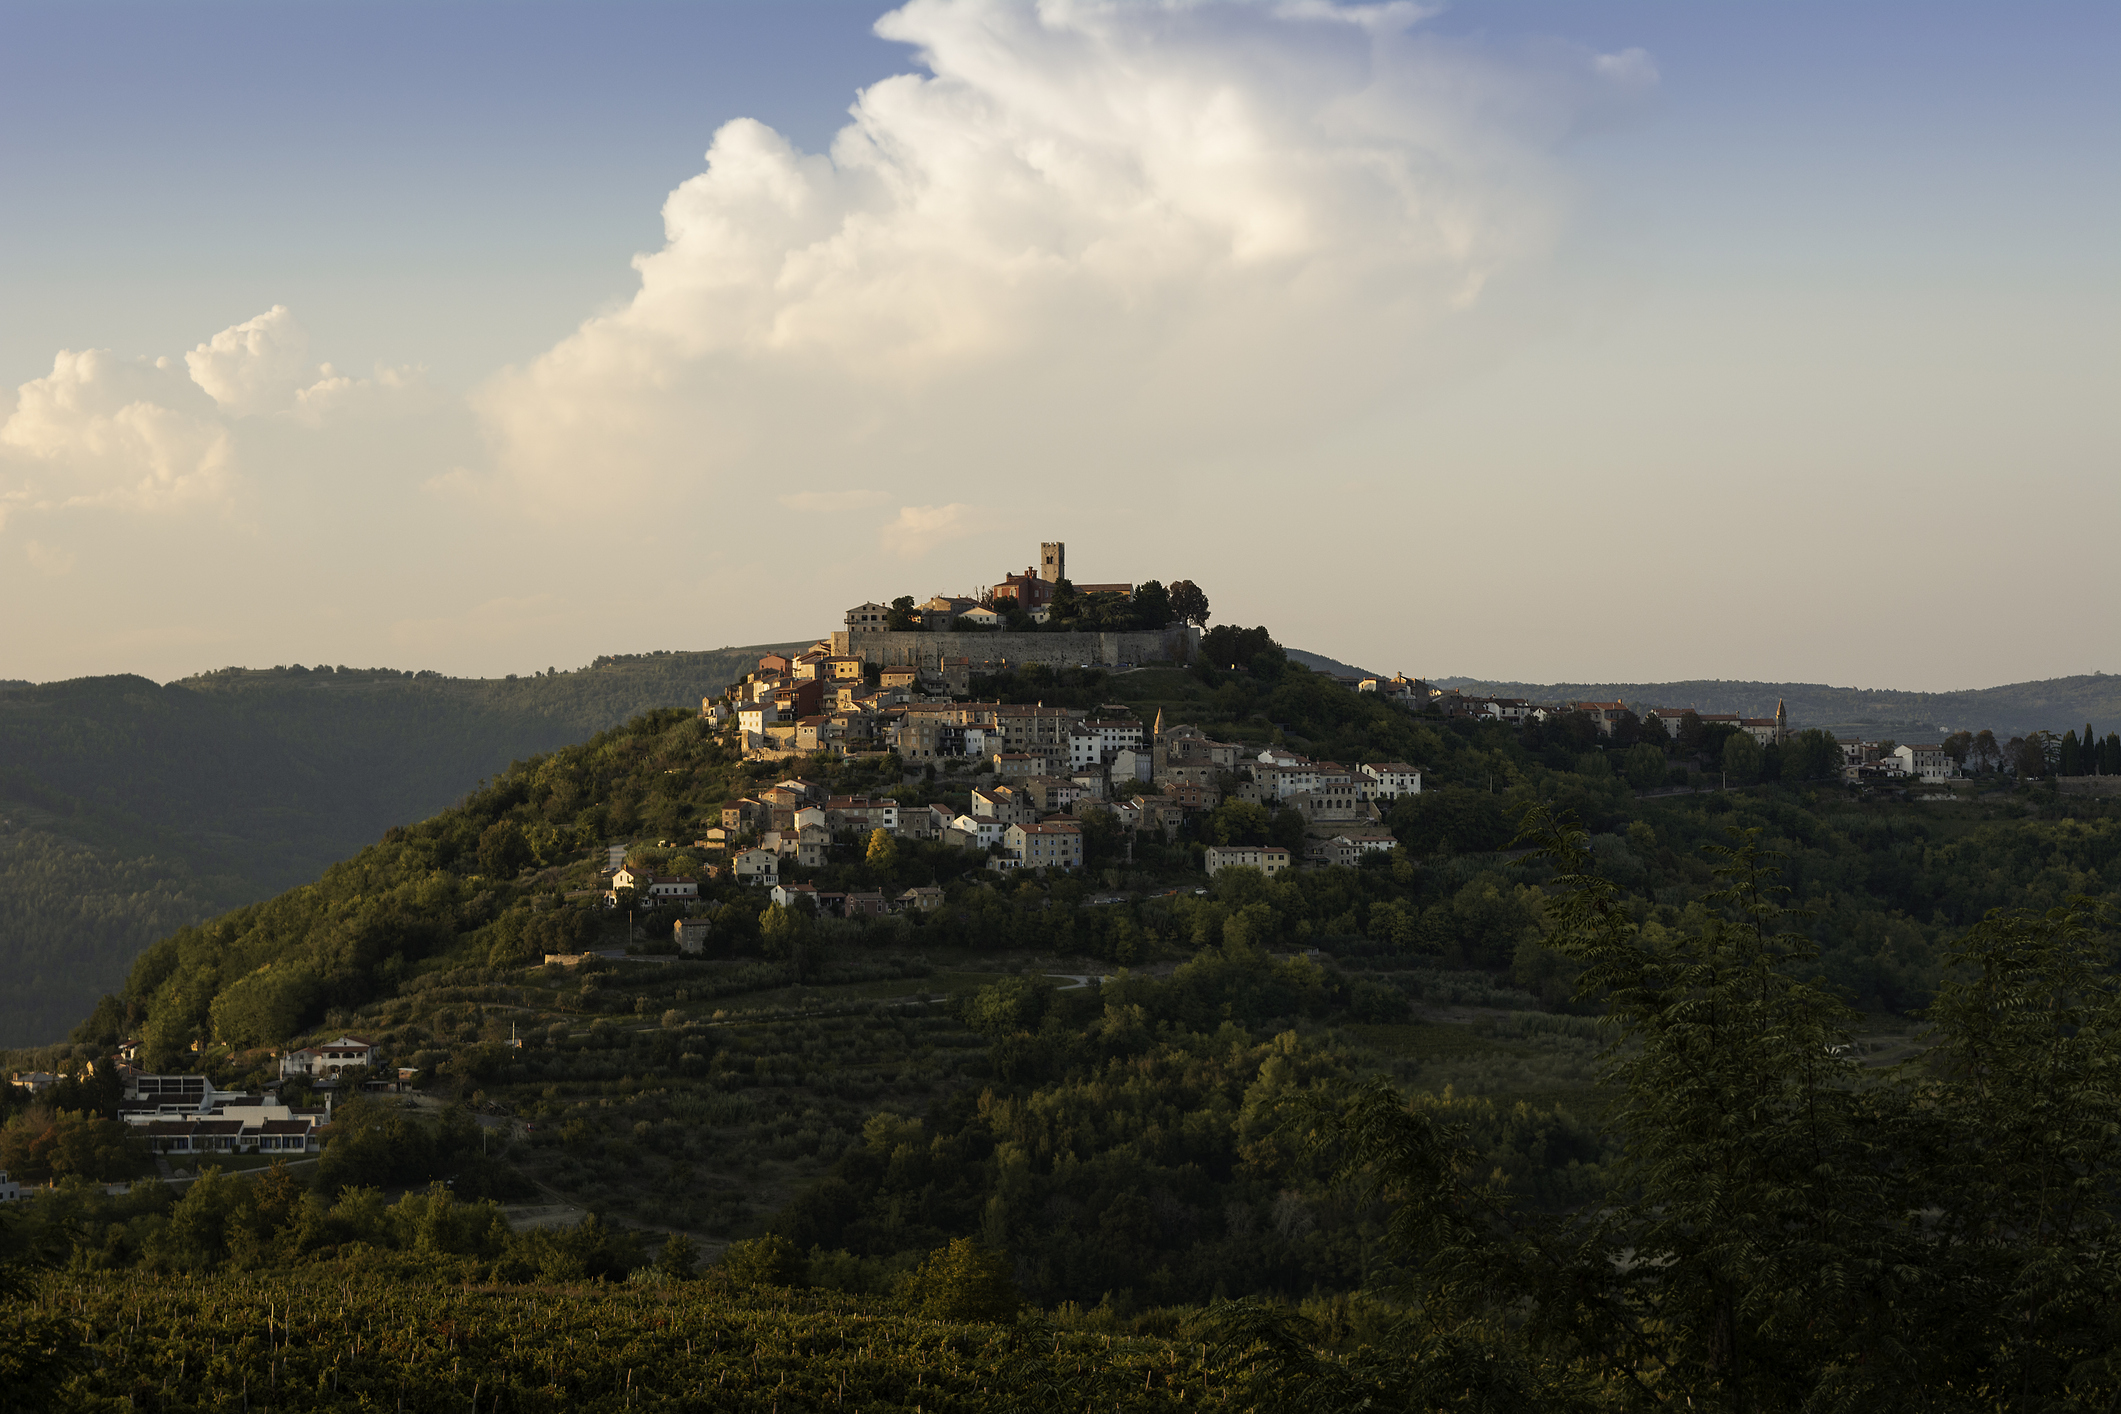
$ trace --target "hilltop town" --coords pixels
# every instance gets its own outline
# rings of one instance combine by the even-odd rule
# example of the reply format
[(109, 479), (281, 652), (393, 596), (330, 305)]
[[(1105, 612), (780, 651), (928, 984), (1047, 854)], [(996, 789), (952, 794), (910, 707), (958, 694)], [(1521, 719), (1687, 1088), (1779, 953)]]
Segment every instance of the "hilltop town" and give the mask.
[[(1201, 861), (1209, 875), (1236, 863), (1266, 871), (1351, 864), (1398, 845), (1385, 820), (1394, 801), (1421, 792), (1422, 765), (1396, 760), (1321, 761), (1278, 747), (1216, 740), (1192, 724), (1138, 719), (1125, 703), (1087, 708), (981, 699), (975, 685), (1031, 670), (1097, 669), (1116, 675), (1147, 668), (1206, 664), (1271, 643), (1263, 630), (1205, 629), (1209, 601), (1191, 582), (1072, 584), (1062, 542), (1043, 542), (1037, 564), (970, 595), (865, 602), (847, 610), (843, 627), (797, 653), (762, 655), (755, 669), (700, 709), (751, 762), (894, 758), (902, 770), (960, 784), (963, 802), (903, 804), (896, 798), (838, 796), (799, 773), (722, 806), (720, 824), (695, 842), (719, 874), (777, 888), (784, 868), (819, 869), (852, 841), (878, 831), (987, 853), (991, 870), (1081, 868), (1085, 817), (1097, 812), (1126, 833), (1175, 838), (1187, 822), (1236, 800), (1278, 819), (1275, 843), (1209, 843)], [(1830, 738), (1793, 727), (1782, 707), (1768, 718), (1615, 702), (1544, 702), (1471, 694), (1404, 675), (1334, 677), (1341, 686), (1424, 716), (1547, 729), (1581, 748), (1628, 749), (1647, 742), (1717, 763), (1731, 757), (1743, 782), (1781, 755), (1797, 757), (1808, 779), (1832, 767), (1849, 779), (1948, 780), (1979, 750), (1974, 737), (1924, 744)], [(647, 901), (681, 903), (687, 881), (630, 878), (612, 883)], [(857, 909), (924, 905), (911, 899), (834, 901)], [(1661, 764), (1646, 785), (1666, 785)]]

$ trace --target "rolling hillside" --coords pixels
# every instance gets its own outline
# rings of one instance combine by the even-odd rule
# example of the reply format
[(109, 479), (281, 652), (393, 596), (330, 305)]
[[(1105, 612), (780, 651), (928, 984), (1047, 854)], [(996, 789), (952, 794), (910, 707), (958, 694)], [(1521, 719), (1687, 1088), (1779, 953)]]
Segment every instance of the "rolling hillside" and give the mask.
[(0, 999), (0, 1046), (36, 1043), (60, 1037), (101, 994), (117, 984), (140, 949), (174, 928), (305, 882), (396, 824), (426, 819), (514, 760), (576, 741), (656, 707), (687, 706), (722, 688), (774, 644), (603, 659), (579, 671), (492, 680), (378, 669), (226, 669), (163, 685), (132, 675), (0, 686), (0, 966), (15, 983)]

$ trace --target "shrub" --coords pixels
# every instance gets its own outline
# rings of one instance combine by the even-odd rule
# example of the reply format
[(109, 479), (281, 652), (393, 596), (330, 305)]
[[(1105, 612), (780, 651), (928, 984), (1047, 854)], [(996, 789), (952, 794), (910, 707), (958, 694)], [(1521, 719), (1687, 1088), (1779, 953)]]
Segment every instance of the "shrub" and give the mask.
[(745, 1286), (802, 1286), (807, 1284), (803, 1258), (800, 1250), (785, 1237), (770, 1234), (757, 1239), (732, 1243), (724, 1250), (719, 1263), (721, 1271), (733, 1283)]
[(901, 1282), (896, 1294), (909, 1311), (930, 1319), (952, 1321), (1013, 1322), (1022, 1300), (1013, 1280), (1007, 1254), (984, 1248), (970, 1238), (962, 1238), (932, 1252), (920, 1268)]

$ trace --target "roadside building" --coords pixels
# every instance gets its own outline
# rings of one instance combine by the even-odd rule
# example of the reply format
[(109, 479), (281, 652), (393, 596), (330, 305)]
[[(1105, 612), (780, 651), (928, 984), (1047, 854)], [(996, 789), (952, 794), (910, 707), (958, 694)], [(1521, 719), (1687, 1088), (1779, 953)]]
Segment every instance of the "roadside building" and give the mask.
[(1290, 864), (1289, 850), (1276, 846), (1262, 846), (1234, 845), (1207, 847), (1204, 860), (1207, 873), (1212, 877), (1225, 868), (1236, 867), (1253, 868), (1270, 877), (1287, 869)]

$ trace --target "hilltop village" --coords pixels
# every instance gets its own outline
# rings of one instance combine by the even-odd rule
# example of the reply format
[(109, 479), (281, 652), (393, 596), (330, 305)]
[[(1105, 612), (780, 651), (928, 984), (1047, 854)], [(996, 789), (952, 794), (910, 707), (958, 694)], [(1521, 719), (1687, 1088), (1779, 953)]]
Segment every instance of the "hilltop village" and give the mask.
[[(723, 803), (720, 824), (694, 843), (710, 861), (707, 874), (781, 887), (783, 870), (823, 868), (837, 843), (879, 832), (987, 853), (992, 871), (1080, 869), (1085, 814), (1100, 811), (1131, 837), (1145, 830), (1173, 840), (1188, 821), (1238, 800), (1288, 820), (1278, 844), (1208, 844), (1201, 865), (1210, 876), (1234, 864), (1264, 871), (1352, 864), (1399, 844), (1385, 822), (1394, 801), (1421, 792), (1420, 762), (1315, 760), (1281, 747), (1219, 741), (1192, 724), (1139, 719), (1121, 702), (1090, 709), (981, 699), (975, 685), (1027, 669), (1128, 671), (1217, 661), (1219, 641), (1266, 643), (1265, 630), (1206, 629), (1207, 597), (1190, 582), (1074, 584), (1066, 578), (1065, 544), (1042, 543), (1038, 563), (970, 595), (865, 602), (846, 611), (844, 627), (796, 654), (766, 654), (742, 680), (702, 702), (701, 710), (751, 762), (892, 758), (914, 776), (958, 781), (965, 803), (906, 805), (894, 797), (838, 796), (798, 771), (767, 789)], [(1565, 721), (1591, 743), (1626, 749), (1650, 738), (1698, 752), (1738, 735), (1760, 749), (1785, 749), (1797, 735), (1783, 709), (1768, 719), (1614, 701), (1543, 703), (1462, 692), (1403, 675), (1335, 677), (1346, 690), (1375, 695), (1410, 712), (1521, 726)], [(1891, 775), (1937, 781), (1958, 772), (1950, 743), (1914, 745), (1851, 739), (1831, 743), (1848, 777)], [(644, 900), (674, 903), (697, 893), (692, 881), (628, 875), (610, 882)], [(924, 905), (913, 899), (836, 901), (858, 909)]]

